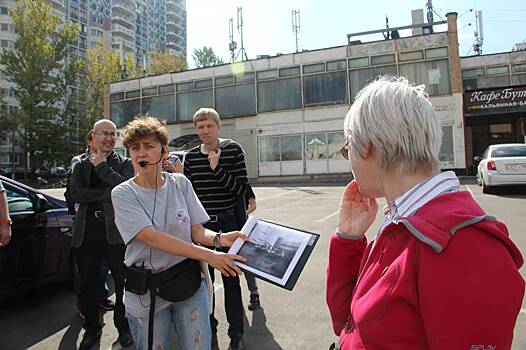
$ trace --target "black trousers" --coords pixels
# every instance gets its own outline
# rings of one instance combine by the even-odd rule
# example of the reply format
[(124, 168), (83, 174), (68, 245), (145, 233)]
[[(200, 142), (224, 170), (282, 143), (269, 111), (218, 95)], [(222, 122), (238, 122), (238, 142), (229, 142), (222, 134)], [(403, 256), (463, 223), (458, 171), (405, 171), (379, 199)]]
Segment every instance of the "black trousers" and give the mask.
[(84, 236), (84, 240), (79, 250), (80, 293), (79, 297), (82, 309), (85, 315), (84, 328), (89, 331), (96, 331), (102, 328), (96, 301), (96, 292), (99, 279), (102, 257), (106, 259), (114, 281), (116, 298), (114, 313), (114, 324), (119, 332), (129, 332), (129, 327), (128, 322), (125, 316), (125, 310), (123, 302), (124, 280), (124, 275), (125, 267), (124, 262), (125, 244), (107, 244), (106, 231), (104, 221), (104, 217), (97, 218), (93, 217), (88, 217), (87, 224), (87, 231)]
[[(239, 337), (243, 335), (243, 315), (244, 311), (243, 307), (241, 290), (239, 277), (227, 277), (221, 274), (224, 288), (224, 293), (225, 311), (229, 325), (228, 332), (229, 337)], [(235, 212), (227, 212), (218, 216), (218, 220), (215, 222), (207, 222), (204, 226), (209, 229), (218, 232), (220, 231), (225, 233), (239, 229), (234, 213)], [(212, 333), (216, 333), (218, 322), (214, 315), (215, 303), (215, 295), (214, 295), (212, 308), (213, 312), (210, 316), (210, 320)], [(210, 273), (213, 283), (215, 279), (214, 274), (214, 269), (210, 267)], [(228, 248), (220, 250), (227, 253)]]

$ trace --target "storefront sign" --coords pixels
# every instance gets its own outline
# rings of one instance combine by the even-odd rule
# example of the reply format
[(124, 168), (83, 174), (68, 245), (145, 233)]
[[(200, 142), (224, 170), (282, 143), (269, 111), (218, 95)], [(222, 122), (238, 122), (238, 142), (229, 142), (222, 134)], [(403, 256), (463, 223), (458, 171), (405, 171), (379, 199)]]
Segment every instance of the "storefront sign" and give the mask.
[(511, 112), (526, 111), (526, 86), (519, 87), (511, 87), (495, 89), (478, 90), (464, 93), (464, 110), (466, 114), (479, 114), (502, 113)]

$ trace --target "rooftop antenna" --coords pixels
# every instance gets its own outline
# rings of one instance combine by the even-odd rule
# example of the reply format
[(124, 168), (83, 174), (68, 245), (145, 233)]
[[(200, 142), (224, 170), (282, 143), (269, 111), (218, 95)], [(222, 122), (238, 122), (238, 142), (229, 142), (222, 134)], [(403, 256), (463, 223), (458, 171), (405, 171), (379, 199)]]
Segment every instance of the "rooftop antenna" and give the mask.
[(240, 49), (235, 58), (237, 61), (237, 57), (241, 54), (241, 61), (248, 60), (248, 59), (246, 51), (244, 47), (243, 34), (243, 24), (242, 7), (237, 7), (237, 28), (240, 35), (240, 41), (241, 45)]
[(229, 41), (230, 39), (229, 45), (229, 49), (231, 54), (231, 58), (230, 61), (232, 62), (235, 60), (236, 54), (235, 52), (237, 48), (237, 43), (234, 39), (233, 19), (234, 18), (230, 18), (229, 21)]
[(298, 37), (298, 32), (300, 28), (300, 11), (298, 10), (292, 10), (292, 30), (295, 34), (296, 52), (297, 54), (299, 51), (299, 47), (298, 42), (299, 44)]
[(385, 41), (386, 40), (390, 39), (390, 33), (388, 19), (387, 13), (385, 16), (386, 26), (386, 33), (382, 33), (384, 37)]
[[(433, 9), (432, 0), (427, 0), (426, 5), (426, 14), (427, 22), (431, 24), (434, 20), (433, 18), (433, 14), (434, 10)], [(424, 34), (428, 34), (433, 33), (433, 26), (431, 25), (429, 26), (423, 27)]]
[(482, 53), (483, 40), (484, 40), (483, 34), (482, 15), (482, 10), (481, 12), (480, 10), (475, 12), (476, 22), (476, 30), (475, 33), (474, 31), (475, 41), (473, 45), (473, 50), (477, 55), (481, 55)]

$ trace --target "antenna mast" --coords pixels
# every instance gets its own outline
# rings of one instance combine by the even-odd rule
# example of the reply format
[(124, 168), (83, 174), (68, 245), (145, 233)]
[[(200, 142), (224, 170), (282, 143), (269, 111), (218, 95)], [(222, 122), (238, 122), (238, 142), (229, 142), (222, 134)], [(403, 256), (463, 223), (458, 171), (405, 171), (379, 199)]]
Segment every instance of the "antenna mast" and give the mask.
[[(431, 24), (434, 22), (433, 14), (434, 10), (433, 9), (432, 0), (427, 0), (426, 7), (426, 18), (428, 23)], [(434, 30), (432, 25), (428, 25), (430, 26), (423, 27), (424, 33), (425, 34), (429, 34), (433, 33)]]
[(248, 60), (248, 59), (246, 51), (244, 47), (243, 34), (243, 24), (242, 7), (237, 7), (237, 28), (240, 35), (240, 39), (241, 47), (238, 53), (235, 58), (236, 59), (241, 54), (241, 61)]
[(478, 55), (482, 55), (482, 49), (484, 37), (483, 36), (482, 15), (482, 10), (481, 12), (480, 10), (475, 12), (476, 22), (476, 30), (474, 34), (475, 36), (475, 43), (473, 44), (473, 48), (474, 52)]
[(292, 30), (295, 34), (296, 52), (297, 54), (299, 51), (299, 47), (298, 32), (300, 28), (300, 11), (298, 10), (292, 10)]
[(233, 19), (234, 18), (230, 18), (229, 21), (229, 41), (230, 39), (229, 45), (229, 49), (231, 54), (231, 58), (230, 61), (232, 62), (234, 61), (236, 57), (236, 53), (235, 52), (237, 48), (237, 43), (234, 39)]

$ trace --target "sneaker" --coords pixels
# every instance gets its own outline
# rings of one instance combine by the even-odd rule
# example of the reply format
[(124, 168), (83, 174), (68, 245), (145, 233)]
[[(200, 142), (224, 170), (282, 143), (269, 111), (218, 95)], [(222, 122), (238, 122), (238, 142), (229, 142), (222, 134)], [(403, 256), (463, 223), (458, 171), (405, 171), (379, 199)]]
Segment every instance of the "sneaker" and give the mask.
[(110, 299), (106, 298), (107, 299), (102, 299), (97, 301), (97, 304), (98, 308), (107, 311), (113, 311), (115, 307), (115, 305)]
[(133, 343), (133, 339), (129, 331), (122, 331), (119, 333), (118, 340), (118, 341), (123, 348), (127, 348), (131, 346)]
[(258, 294), (251, 294), (250, 297), (250, 301), (248, 306), (248, 310), (253, 311), (258, 309), (262, 307), (261, 306), (259, 296)]
[(245, 349), (244, 344), (242, 337), (232, 337), (230, 342), (229, 349), (230, 350), (241, 350)]
[(102, 332), (101, 330), (96, 330), (98, 331), (87, 331), (85, 332), (82, 340), (79, 347), (79, 350), (88, 350), (90, 349), (100, 340)]
[(212, 334), (211, 343), (211, 350), (220, 350), (218, 343), (217, 334), (218, 333), (214, 333)]

